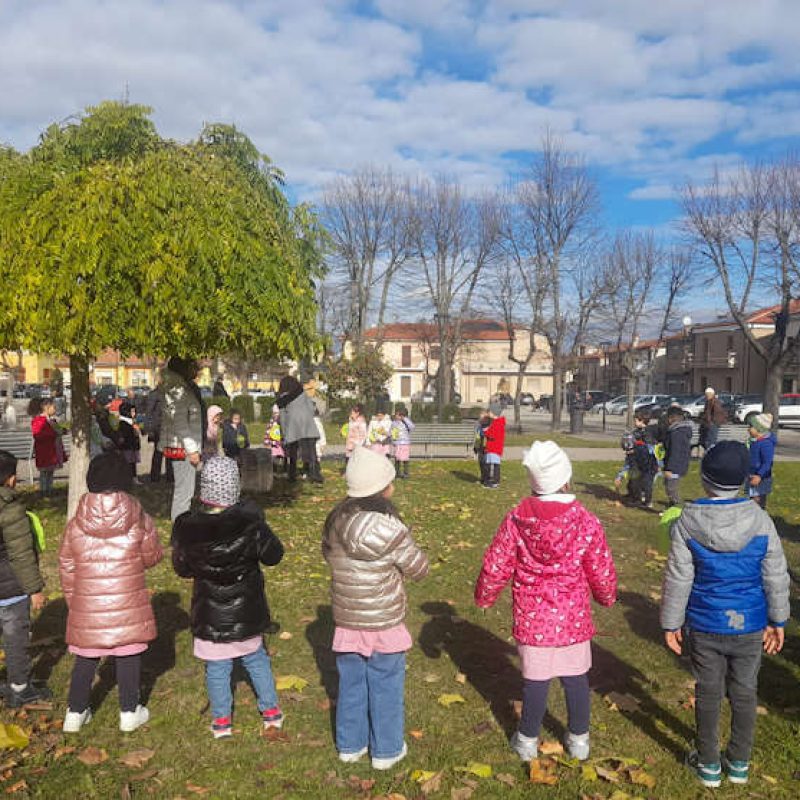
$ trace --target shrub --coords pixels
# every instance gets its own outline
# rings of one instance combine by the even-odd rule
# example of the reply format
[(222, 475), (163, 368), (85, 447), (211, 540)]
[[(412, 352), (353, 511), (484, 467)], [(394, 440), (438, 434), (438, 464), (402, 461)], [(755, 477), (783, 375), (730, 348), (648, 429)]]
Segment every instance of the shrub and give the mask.
[(411, 413), (410, 415), (413, 421), (418, 422), (432, 422), (434, 415), (434, 405), (432, 404), (413, 402), (411, 406)]
[(460, 423), (462, 418), (460, 408), (457, 404), (448, 404), (443, 407), (442, 413), (442, 417), (438, 422), (447, 423)]
[(231, 402), (230, 407), (235, 408), (241, 413), (243, 420), (247, 423), (252, 423), (255, 418), (255, 409), (253, 396), (248, 395), (238, 395), (233, 397)]
[(483, 410), (480, 406), (474, 406), (467, 409), (462, 409), (462, 418), (465, 419), (475, 420), (479, 419), (481, 414)]
[(270, 421), (272, 413), (272, 408), (275, 403), (275, 397), (269, 396), (262, 396), (255, 399), (255, 403), (259, 409), (259, 419), (264, 422)]

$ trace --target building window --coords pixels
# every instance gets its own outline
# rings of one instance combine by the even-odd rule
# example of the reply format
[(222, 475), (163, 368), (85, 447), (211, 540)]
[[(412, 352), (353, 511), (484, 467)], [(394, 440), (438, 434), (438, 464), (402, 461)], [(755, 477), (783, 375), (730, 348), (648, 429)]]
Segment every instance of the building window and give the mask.
[(441, 346), (432, 346), (430, 350), (430, 358), (433, 360), (439, 360), (441, 357)]
[(401, 366), (405, 368), (411, 367), (411, 353), (412, 349), (410, 345), (403, 345), (401, 353)]
[[(411, 395), (411, 380), (412, 380), (410, 376), (401, 376), (400, 383), (400, 394), (402, 398), (409, 398)], [(407, 348), (403, 347), (404, 351)], [(404, 355), (405, 358), (405, 352)]]
[(733, 380), (731, 376), (727, 376), (729, 377), (726, 377), (726, 392), (731, 393), (733, 392)]
[(727, 350), (728, 354), (732, 353), (735, 349), (734, 340), (734, 335), (728, 335), (727, 340)]
[(703, 340), (704, 358), (705, 362), (707, 363), (710, 357), (710, 349), (711, 343), (710, 338), (706, 338)]
[(488, 389), (488, 377), (475, 377), (474, 382), (476, 389)]

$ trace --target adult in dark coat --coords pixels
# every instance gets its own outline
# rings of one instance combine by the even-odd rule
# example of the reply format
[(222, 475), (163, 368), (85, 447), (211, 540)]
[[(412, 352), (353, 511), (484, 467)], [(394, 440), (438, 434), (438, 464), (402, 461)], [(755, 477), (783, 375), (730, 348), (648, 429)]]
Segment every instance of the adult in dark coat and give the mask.
[(212, 395), (215, 397), (223, 397), (228, 398), (229, 396), (227, 391), (224, 385), (221, 375), (218, 375), (213, 385), (212, 390)]
[(147, 395), (145, 418), (145, 429), (149, 440), (153, 445), (153, 453), (151, 462), (150, 479), (153, 483), (161, 481), (162, 463), (166, 462), (166, 471), (165, 478), (168, 483), (174, 481), (172, 463), (171, 459), (164, 459), (163, 454), (159, 447), (161, 433), (164, 402), (164, 391), (163, 382), (159, 380), (158, 385)]
[(701, 415), (700, 436), (700, 443), (706, 452), (710, 450), (717, 442), (720, 426), (727, 421), (727, 414), (721, 402), (717, 396), (713, 388), (709, 387), (705, 391), (706, 400), (704, 409)]
[(691, 422), (685, 418), (683, 411), (680, 407), (670, 407), (666, 414), (668, 426), (664, 442), (665, 451), (664, 468), (665, 489), (669, 500), (672, 505), (678, 505), (680, 501), (679, 483), (681, 479), (688, 471), (690, 461), (691, 445), (693, 430)]
[(290, 482), (295, 482), (297, 475), (297, 461), (302, 461), (309, 479), (317, 483), (323, 482), (319, 461), (316, 452), (316, 442), (319, 437), (319, 431), (314, 420), (315, 412), (314, 402), (304, 391), (302, 386), (294, 376), (285, 376), (280, 383), (276, 403), (280, 410), (280, 422), (288, 463), (288, 475)]

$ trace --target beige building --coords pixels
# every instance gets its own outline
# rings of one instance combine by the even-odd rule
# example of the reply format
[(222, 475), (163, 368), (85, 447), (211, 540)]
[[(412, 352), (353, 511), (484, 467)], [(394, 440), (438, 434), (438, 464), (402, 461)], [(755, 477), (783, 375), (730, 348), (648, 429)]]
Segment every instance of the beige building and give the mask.
[[(514, 393), (516, 386), (517, 364), (509, 360), (509, 336), (504, 324), (489, 320), (471, 320), (463, 324), (463, 344), (458, 353), (454, 365), (455, 389), (461, 396), (463, 405), (482, 405), (488, 403), (491, 395), (500, 392)], [(439, 359), (435, 325), (427, 323), (391, 323), (382, 328), (382, 351), (384, 359), (393, 366), (394, 373), (387, 388), (393, 401), (410, 401), (425, 391), (433, 391)], [(524, 375), (522, 391), (531, 393), (536, 398), (543, 394), (551, 395), (553, 386), (552, 363), (546, 339), (536, 336), (537, 350)], [(528, 338), (527, 330), (520, 328), (515, 346), (517, 354), (522, 355), (527, 346)], [(374, 328), (365, 332), (365, 343), (377, 343), (380, 331)]]

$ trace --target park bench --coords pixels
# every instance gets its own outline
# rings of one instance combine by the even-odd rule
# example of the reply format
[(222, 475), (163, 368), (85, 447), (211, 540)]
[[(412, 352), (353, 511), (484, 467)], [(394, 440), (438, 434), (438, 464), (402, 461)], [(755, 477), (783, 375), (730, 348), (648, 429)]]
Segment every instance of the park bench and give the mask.
[[(727, 440), (745, 443), (748, 436), (748, 430), (746, 426), (727, 423), (720, 427), (717, 441), (723, 441)], [(692, 450), (700, 446), (700, 425), (692, 421), (693, 433), (691, 443)]]
[[(34, 466), (33, 437), (30, 430), (1, 430), (0, 435), (0, 449), (10, 452), (21, 462), (27, 462), (29, 482), (34, 483)], [(66, 453), (69, 454), (71, 447), (71, 435), (65, 434), (62, 439)]]
[(438, 446), (446, 445), (463, 447), (467, 453), (471, 452), (474, 443), (475, 433), (475, 428), (473, 423), (466, 424), (462, 423), (418, 423), (412, 434), (412, 450), (420, 445), (424, 446), (424, 457), (435, 457)]

